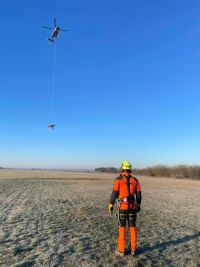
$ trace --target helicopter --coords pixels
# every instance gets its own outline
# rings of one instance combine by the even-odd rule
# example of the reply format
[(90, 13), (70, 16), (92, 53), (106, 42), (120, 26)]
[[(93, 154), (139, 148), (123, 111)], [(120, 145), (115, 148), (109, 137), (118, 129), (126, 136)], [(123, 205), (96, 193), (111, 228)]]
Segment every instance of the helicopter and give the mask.
[(54, 30), (53, 31), (51, 35), (52, 36), (47, 39), (51, 42), (55, 42), (56, 37), (57, 38), (60, 31), (69, 31), (71, 30), (61, 29), (61, 28), (57, 26), (56, 22), (56, 18), (54, 16), (54, 28), (45, 26), (42, 26), (42, 28)]

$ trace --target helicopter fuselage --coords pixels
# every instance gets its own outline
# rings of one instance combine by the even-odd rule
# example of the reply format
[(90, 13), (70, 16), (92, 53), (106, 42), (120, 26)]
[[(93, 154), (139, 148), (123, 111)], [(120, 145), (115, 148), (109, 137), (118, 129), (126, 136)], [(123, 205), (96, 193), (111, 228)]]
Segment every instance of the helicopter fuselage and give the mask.
[(58, 35), (60, 31), (60, 28), (58, 27), (56, 27), (53, 32), (52, 34), (52, 38), (51, 36), (52, 40), (53, 38), (57, 38)]

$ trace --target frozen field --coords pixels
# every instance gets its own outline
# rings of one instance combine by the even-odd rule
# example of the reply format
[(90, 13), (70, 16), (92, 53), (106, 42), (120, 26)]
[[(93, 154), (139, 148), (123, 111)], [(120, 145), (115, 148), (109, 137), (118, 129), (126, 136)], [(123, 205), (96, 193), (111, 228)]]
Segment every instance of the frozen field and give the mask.
[(65, 266), (69, 267), (78, 266), (98, 267), (112, 266), (200, 266), (200, 182), (193, 181), (143, 177), (139, 179), (143, 190), (142, 212), (138, 216), (139, 239), (138, 246), (139, 255), (135, 258), (129, 255), (121, 259), (117, 258), (114, 253), (116, 245), (117, 229), (115, 218), (109, 215), (107, 206), (111, 191), (114, 175), (110, 175), (87, 173), (70, 173), (50, 171), (16, 171), (0, 170), (0, 267), (25, 266)]

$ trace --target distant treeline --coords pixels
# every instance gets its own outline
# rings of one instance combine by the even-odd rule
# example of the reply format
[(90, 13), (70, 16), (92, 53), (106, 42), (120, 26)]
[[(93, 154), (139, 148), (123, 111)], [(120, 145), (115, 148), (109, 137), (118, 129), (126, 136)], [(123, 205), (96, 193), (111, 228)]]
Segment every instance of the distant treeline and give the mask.
[(134, 168), (133, 173), (140, 175), (144, 175), (158, 177), (169, 177), (182, 178), (186, 178), (196, 180), (200, 180), (200, 166), (194, 165), (196, 166), (186, 165), (179, 165), (172, 167), (167, 166), (163, 165), (159, 165), (159, 166), (150, 167), (142, 169), (135, 169)]
[[(189, 165), (179, 165), (171, 167), (169, 166), (162, 165), (158, 165), (158, 166), (143, 168), (134, 169), (133, 168), (132, 173), (136, 175), (148, 176), (157, 177), (165, 177), (184, 178), (196, 180), (200, 180), (200, 166), (196, 165), (193, 166)], [(107, 167), (109, 168), (104, 167), (101, 167), (94, 170), (98, 172), (111, 173), (118, 173), (120, 170), (114, 167)]]
[(95, 172), (110, 173), (118, 173), (119, 171), (120, 170), (114, 167), (98, 167), (100, 168), (96, 168), (95, 171)]

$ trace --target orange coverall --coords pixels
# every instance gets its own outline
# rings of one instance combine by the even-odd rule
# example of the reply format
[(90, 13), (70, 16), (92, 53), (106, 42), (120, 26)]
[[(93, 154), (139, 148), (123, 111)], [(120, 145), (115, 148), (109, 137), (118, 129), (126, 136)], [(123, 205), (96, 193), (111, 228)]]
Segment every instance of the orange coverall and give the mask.
[(119, 202), (119, 221), (120, 225), (119, 227), (118, 248), (119, 252), (125, 252), (126, 244), (126, 222), (128, 222), (130, 236), (131, 246), (131, 250), (135, 252), (137, 244), (137, 233), (136, 224), (137, 212), (137, 208), (141, 203), (141, 188), (138, 180), (128, 172), (124, 171), (120, 173), (120, 176), (115, 179), (112, 193), (110, 199), (110, 204), (114, 204), (116, 198)]

